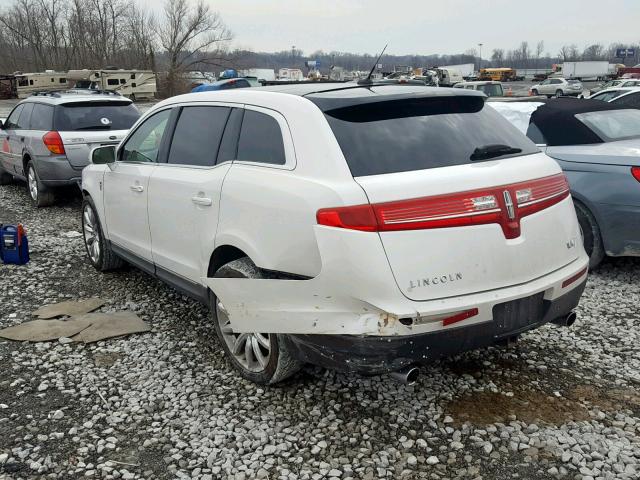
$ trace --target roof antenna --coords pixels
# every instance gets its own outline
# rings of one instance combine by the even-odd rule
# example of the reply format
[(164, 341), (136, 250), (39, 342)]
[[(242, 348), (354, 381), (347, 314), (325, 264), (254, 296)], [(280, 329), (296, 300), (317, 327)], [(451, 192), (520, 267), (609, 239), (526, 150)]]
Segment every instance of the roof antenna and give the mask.
[(360, 85), (369, 85), (373, 84), (371, 77), (378, 64), (378, 63), (385, 51), (388, 45), (387, 43), (374, 64), (366, 78), (358, 80), (357, 84)]

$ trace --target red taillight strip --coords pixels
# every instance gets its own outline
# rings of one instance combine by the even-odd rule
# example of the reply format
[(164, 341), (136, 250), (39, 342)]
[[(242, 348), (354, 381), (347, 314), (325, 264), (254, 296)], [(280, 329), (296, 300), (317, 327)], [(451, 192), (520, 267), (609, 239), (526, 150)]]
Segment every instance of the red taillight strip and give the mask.
[(367, 231), (393, 231), (457, 227), (497, 223), (501, 226), (507, 239), (517, 238), (520, 234), (520, 219), (556, 204), (569, 195), (569, 186), (563, 173), (551, 176), (519, 183), (463, 192), (367, 205), (361, 205), (318, 210), (317, 219), (320, 225)]
[(588, 267), (584, 268), (574, 275), (565, 280), (562, 284), (562, 288), (565, 288), (575, 282), (587, 273), (588, 269)]
[(631, 173), (634, 178), (639, 182), (640, 182), (640, 167), (632, 167), (631, 169)]
[(443, 326), (447, 326), (467, 319), (478, 315), (479, 311), (478, 308), (472, 308), (474, 309), (467, 310), (445, 318), (442, 321)]

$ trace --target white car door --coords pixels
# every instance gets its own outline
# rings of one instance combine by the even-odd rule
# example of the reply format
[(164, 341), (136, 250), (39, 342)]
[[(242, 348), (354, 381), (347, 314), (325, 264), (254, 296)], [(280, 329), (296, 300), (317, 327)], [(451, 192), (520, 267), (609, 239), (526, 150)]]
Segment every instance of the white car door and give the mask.
[(549, 94), (552, 87), (551, 84), (551, 79), (546, 79), (540, 84), (540, 88), (539, 93), (542, 94)]
[(104, 176), (104, 207), (108, 236), (115, 247), (124, 251), (119, 253), (125, 257), (132, 255), (134, 260), (142, 260), (142, 268), (151, 265), (152, 260), (151, 247), (147, 208), (149, 179), (156, 166), (163, 144), (164, 135), (171, 113), (171, 109), (165, 109), (149, 117), (139, 125), (118, 150), (116, 162), (106, 169)]
[(195, 106), (180, 106), (166, 157), (152, 173), (149, 186), (149, 225), (152, 242), (152, 252), (158, 276), (198, 296), (201, 292), (201, 277), (208, 265), (209, 255), (213, 248), (218, 221), (219, 203), (223, 181), (234, 157), (238, 131), (242, 120), (242, 109), (220, 104), (199, 104)]

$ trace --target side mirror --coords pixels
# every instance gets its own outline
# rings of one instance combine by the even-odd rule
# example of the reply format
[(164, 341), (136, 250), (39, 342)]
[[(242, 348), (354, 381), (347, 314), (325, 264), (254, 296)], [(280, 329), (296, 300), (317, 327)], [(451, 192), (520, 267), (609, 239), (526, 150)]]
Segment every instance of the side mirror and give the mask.
[(91, 152), (91, 162), (94, 164), (111, 164), (115, 162), (116, 152), (116, 146), (102, 146), (94, 148)]

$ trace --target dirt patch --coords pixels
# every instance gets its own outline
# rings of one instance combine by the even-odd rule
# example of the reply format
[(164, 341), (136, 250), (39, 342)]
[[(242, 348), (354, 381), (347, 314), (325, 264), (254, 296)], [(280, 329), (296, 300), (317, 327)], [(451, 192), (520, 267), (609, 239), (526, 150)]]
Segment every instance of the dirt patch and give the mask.
[(124, 356), (122, 354), (113, 352), (114, 353), (96, 353), (93, 355), (93, 359), (96, 366), (101, 367), (109, 367), (113, 366), (113, 365)]
[(445, 411), (451, 415), (457, 425), (469, 422), (475, 425), (486, 425), (498, 422), (509, 422), (509, 415), (514, 415), (516, 419), (530, 424), (541, 422), (556, 425), (561, 425), (571, 421), (582, 421), (590, 418), (588, 410), (577, 401), (548, 395), (539, 391), (518, 391), (512, 396), (491, 392), (480, 392), (467, 395), (455, 400), (445, 407)]
[(608, 389), (600, 388), (590, 385), (580, 385), (570, 390), (567, 396), (568, 398), (597, 407), (604, 411), (618, 411), (625, 408), (629, 408), (633, 410), (640, 409), (640, 392), (630, 389)]

